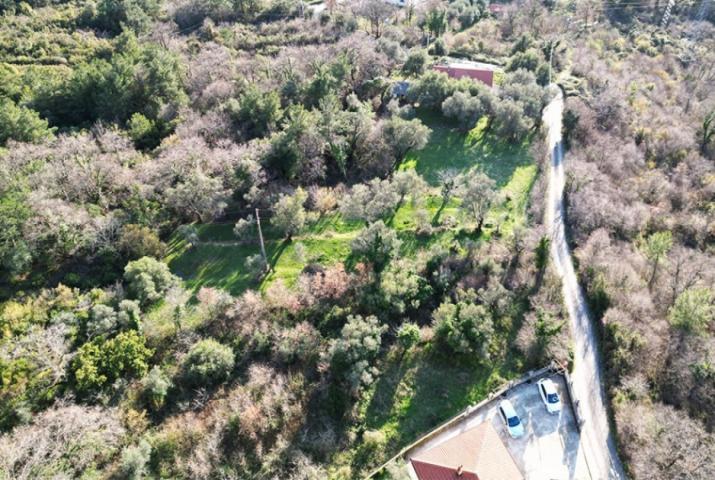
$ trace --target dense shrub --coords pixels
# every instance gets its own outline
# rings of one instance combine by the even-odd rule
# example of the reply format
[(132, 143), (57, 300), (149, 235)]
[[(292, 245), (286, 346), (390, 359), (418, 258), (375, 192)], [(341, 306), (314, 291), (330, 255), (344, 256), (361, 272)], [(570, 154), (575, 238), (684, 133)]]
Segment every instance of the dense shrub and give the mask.
[(448, 301), (441, 304), (433, 313), (432, 317), (437, 339), (454, 352), (466, 356), (475, 356), (477, 360), (486, 361), (491, 358), (490, 347), (494, 334), (492, 315), (483, 305), (478, 305), (466, 298), (456, 303)]
[(0, 101), (0, 145), (5, 145), (8, 140), (14, 140), (20, 142), (25, 142), (38, 143), (52, 137), (52, 131), (48, 126), (48, 122), (40, 117), (38, 113), (30, 109), (15, 104), (10, 100), (4, 99)]
[(163, 257), (166, 247), (155, 232), (150, 227), (133, 224), (129, 224), (123, 227), (118, 243), (118, 247), (125, 255), (129, 260), (135, 260), (144, 257), (150, 257), (159, 258)]
[(226, 380), (233, 369), (235, 361), (234, 354), (231, 348), (220, 343), (212, 339), (205, 339), (194, 344), (189, 351), (184, 361), (184, 371), (187, 381), (193, 385), (200, 386), (212, 385)]
[(73, 363), (73, 373), (76, 387), (79, 392), (85, 394), (95, 392), (118, 379), (144, 375), (148, 368), (148, 360), (154, 352), (145, 345), (145, 340), (137, 331), (131, 330), (119, 334), (115, 337), (108, 340), (97, 339), (83, 345), (78, 351)]
[(372, 364), (380, 350), (382, 342), (382, 335), (387, 327), (379, 323), (377, 317), (373, 316), (364, 317), (357, 315), (351, 315), (342, 329), (340, 337), (334, 341), (331, 351), (331, 363), (333, 371), (345, 380), (351, 388), (354, 394), (358, 394), (363, 388), (368, 386), (375, 380), (377, 372)]
[(394, 255), (396, 255), (401, 243), (397, 236), (396, 232), (385, 225), (381, 219), (376, 222), (371, 224), (359, 233), (357, 237), (351, 242), (351, 250), (353, 255), (358, 259), (364, 260), (372, 264), (377, 272), (382, 271)]
[(129, 446), (124, 448), (121, 455), (120, 467), (121, 471), (125, 478), (132, 480), (144, 478), (147, 472), (151, 455), (151, 445), (145, 440), (141, 440), (137, 445)]
[(124, 279), (127, 283), (129, 293), (143, 304), (146, 305), (159, 301), (168, 290), (173, 287), (179, 285), (179, 279), (171, 273), (167, 265), (151, 257), (144, 257), (128, 263), (124, 271)]

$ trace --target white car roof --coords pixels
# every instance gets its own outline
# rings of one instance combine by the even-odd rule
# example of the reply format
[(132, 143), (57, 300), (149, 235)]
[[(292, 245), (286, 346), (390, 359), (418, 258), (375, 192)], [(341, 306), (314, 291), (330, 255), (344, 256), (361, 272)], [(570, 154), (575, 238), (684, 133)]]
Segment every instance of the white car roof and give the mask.
[(516, 416), (518, 416), (512, 404), (509, 400), (502, 400), (504, 401), (500, 402), (500, 406), (503, 410), (506, 416), (509, 418)]
[(544, 387), (547, 393), (547, 394), (556, 393), (557, 393), (557, 391), (554, 382), (550, 379), (546, 378), (548, 379), (541, 380), (540, 382)]

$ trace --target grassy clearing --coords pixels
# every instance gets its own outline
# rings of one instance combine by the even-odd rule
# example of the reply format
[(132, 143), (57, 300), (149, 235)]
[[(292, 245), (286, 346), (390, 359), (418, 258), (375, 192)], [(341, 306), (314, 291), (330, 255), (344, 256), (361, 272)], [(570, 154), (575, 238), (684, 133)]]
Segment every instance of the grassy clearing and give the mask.
[(425, 348), (418, 348), (403, 357), (400, 348), (394, 348), (385, 360), (381, 376), (363, 403), (361, 412), (365, 420), (365, 429), (383, 431), (392, 447), (402, 447), (444, 420), (485, 397), (490, 391), (517, 374), (503, 364), (498, 368), (459, 364), (430, 357), (430, 353)]
[[(486, 123), (482, 121), (469, 133), (462, 133), (440, 115), (429, 112), (420, 112), (419, 116), (433, 131), (429, 144), (422, 151), (410, 153), (401, 165), (401, 169), (413, 168), (424, 177), (432, 188), (419, 208), (406, 201), (386, 222), (397, 231), (403, 243), (400, 255), (409, 256), (435, 243), (448, 243), (455, 239), (477, 240), (471, 233), (471, 223), (458, 215), (459, 199), (452, 199), (443, 208), (439, 190), (439, 172), (450, 167), (461, 173), (478, 168), (494, 179), (502, 193), (502, 200), (489, 214), (482, 238), (487, 239), (496, 233), (508, 234), (513, 228), (525, 222), (525, 209), (530, 189), (536, 175), (536, 167), (528, 156), (527, 143), (520, 145), (508, 145), (485, 132)], [(322, 217), (288, 243), (265, 221), (264, 226), (267, 254), (274, 270), (258, 284), (244, 268), (245, 258), (260, 253), (258, 244), (238, 244), (230, 224), (197, 225), (200, 243), (190, 249), (183, 240), (177, 237), (172, 238), (167, 259), (172, 271), (182, 277), (189, 289), (196, 290), (202, 286), (218, 287), (236, 295), (250, 288), (264, 289), (278, 278), (292, 286), (306, 265), (313, 263), (332, 265), (345, 260), (350, 252), (350, 242), (364, 226), (359, 222), (347, 222), (338, 213)], [(415, 214), (418, 208), (427, 209), (434, 224), (453, 216), (455, 228), (426, 238), (417, 236)], [(305, 254), (302, 258), (297, 254), (295, 246), (299, 242), (304, 245)]]
[(509, 183), (515, 170), (519, 167), (529, 166), (533, 163), (527, 152), (528, 142), (517, 145), (507, 143), (485, 132), (486, 118), (479, 121), (474, 129), (466, 134), (459, 131), (455, 125), (441, 115), (433, 112), (421, 111), (418, 116), (432, 131), (428, 145), (421, 151), (409, 153), (400, 168), (414, 168), (432, 186), (439, 187), (439, 172), (450, 168), (462, 172), (474, 169), (479, 169), (496, 181), (499, 189)]
[[(258, 244), (249, 244), (243, 245), (236, 243), (232, 225), (208, 225), (199, 227), (199, 236), (202, 242), (190, 249), (181, 238), (174, 237), (170, 243), (167, 260), (172, 271), (184, 279), (188, 289), (197, 290), (203, 286), (222, 288), (235, 296), (250, 288), (264, 288), (274, 280), (280, 278), (288, 284), (293, 284), (307, 263), (317, 262), (326, 265), (332, 265), (345, 259), (350, 251), (350, 241), (358, 231), (335, 233), (330, 231), (296, 237), (292, 243), (276, 237), (267, 237), (265, 242), (267, 255), (273, 270), (259, 285), (243, 265), (248, 256), (261, 253)], [(298, 257), (295, 247), (297, 243), (303, 243), (306, 253), (303, 259)]]
[(491, 365), (466, 364), (434, 355), (429, 346), (422, 344), (405, 353), (399, 346), (393, 346), (379, 365), (381, 374), (378, 380), (365, 395), (358, 406), (360, 431), (371, 433), (370, 438), (382, 438), (378, 446), (372, 441), (359, 440), (352, 449), (342, 452), (333, 459), (332, 466), (336, 471), (348, 465), (354, 475), (366, 473), (433, 428), (471, 405), (481, 401), (488, 393), (519, 375), (519, 365), (509, 353), (492, 361)]

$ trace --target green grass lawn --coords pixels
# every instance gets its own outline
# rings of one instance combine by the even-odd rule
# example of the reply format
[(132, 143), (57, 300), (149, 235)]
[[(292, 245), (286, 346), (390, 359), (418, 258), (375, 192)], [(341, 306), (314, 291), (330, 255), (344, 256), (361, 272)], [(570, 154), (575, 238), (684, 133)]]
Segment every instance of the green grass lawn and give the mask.
[(358, 441), (353, 448), (342, 452), (333, 459), (332, 466), (336, 471), (343, 466), (350, 466), (354, 476), (365, 475), (372, 469), (386, 461), (412, 442), (438, 425), (486, 397), (488, 393), (502, 386), (505, 382), (518, 376), (520, 366), (513, 356), (508, 352), (488, 365), (468, 364), (437, 356), (432, 353), (429, 346), (420, 345), (405, 353), (395, 344), (379, 364), (380, 376), (360, 402), (358, 406), (360, 431), (378, 432), (384, 441), (377, 448), (368, 442)]
[[(429, 112), (420, 112), (419, 118), (433, 130), (430, 141), (423, 150), (409, 154), (399, 169), (414, 168), (432, 186), (421, 207), (427, 210), (434, 222), (450, 216), (457, 220), (457, 227), (426, 238), (415, 234), (415, 206), (406, 201), (387, 222), (398, 234), (403, 243), (400, 254), (408, 257), (421, 249), (438, 242), (448, 243), (455, 238), (477, 240), (470, 232), (471, 222), (461, 218), (458, 211), (459, 199), (453, 199), (442, 208), (439, 192), (439, 172), (450, 167), (462, 173), (477, 168), (494, 179), (502, 194), (501, 202), (493, 207), (487, 219), (482, 238), (487, 239), (498, 230), (503, 234), (508, 234), (512, 228), (524, 222), (528, 195), (536, 175), (536, 167), (527, 153), (528, 143), (512, 145), (501, 142), (493, 136), (485, 133), (485, 122), (481, 121), (473, 130), (465, 134), (440, 115)], [(350, 252), (350, 242), (364, 226), (359, 222), (346, 222), (337, 212), (320, 218), (290, 242), (285, 242), (268, 222), (263, 222), (267, 253), (273, 271), (259, 283), (245, 270), (244, 263), (248, 256), (261, 253), (258, 244), (237, 244), (231, 224), (197, 225), (200, 243), (190, 249), (180, 237), (173, 237), (170, 242), (167, 260), (173, 272), (183, 278), (187, 287), (194, 291), (203, 286), (218, 287), (236, 295), (250, 288), (263, 289), (276, 279), (281, 279), (289, 285), (294, 283), (305, 266), (310, 263), (330, 265), (346, 260)], [(305, 255), (300, 259), (295, 246), (299, 242), (304, 245)]]
[(366, 429), (383, 431), (393, 447), (402, 447), (428, 431), (436, 425), (459, 412), (469, 405), (479, 401), (505, 381), (515, 376), (516, 372), (503, 365), (498, 368), (461, 364), (443, 359), (432, 358), (424, 348), (418, 348), (403, 357), (400, 348), (394, 348), (386, 358), (382, 367), (382, 374), (361, 405)]
[[(174, 236), (169, 246), (168, 263), (173, 272), (183, 278), (187, 287), (192, 290), (205, 286), (221, 288), (236, 296), (249, 288), (263, 288), (276, 279), (280, 278), (292, 285), (306, 264), (316, 262), (325, 265), (335, 264), (345, 259), (350, 251), (350, 241), (356, 234), (357, 230), (341, 232), (326, 231), (306, 234), (295, 238), (292, 242), (287, 242), (275, 236), (267, 236), (265, 241), (267, 257), (273, 269), (270, 274), (259, 283), (249, 273), (244, 266), (245, 259), (251, 255), (260, 254), (260, 249), (258, 243), (244, 245), (238, 244), (233, 233), (233, 225), (203, 225), (198, 227), (201, 241), (214, 243), (201, 243), (191, 248), (180, 238)], [(305, 258), (298, 258), (295, 247), (297, 243), (303, 243), (306, 251)], [(313, 228), (320, 228), (320, 223)]]
[(439, 114), (428, 111), (419, 111), (418, 118), (432, 130), (428, 145), (421, 151), (408, 153), (400, 168), (414, 168), (432, 186), (439, 186), (439, 172), (450, 168), (462, 173), (471, 169), (479, 169), (492, 178), (500, 188), (509, 183), (516, 169), (534, 164), (527, 151), (528, 142), (516, 145), (505, 142), (485, 132), (486, 120), (482, 119), (473, 130), (467, 133), (460, 132), (453, 123)]

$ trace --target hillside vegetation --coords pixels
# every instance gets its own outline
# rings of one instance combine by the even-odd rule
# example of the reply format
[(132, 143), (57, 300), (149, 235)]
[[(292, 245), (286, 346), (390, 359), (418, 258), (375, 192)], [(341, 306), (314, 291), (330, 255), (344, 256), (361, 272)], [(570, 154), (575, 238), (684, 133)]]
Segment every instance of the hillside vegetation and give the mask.
[[(381, 0), (326, 2), (324, 11), (299, 0), (31, 0), (0, 5), (0, 478), (359, 479), (422, 434), (516, 376), (554, 360), (570, 364), (570, 333), (562, 306), (561, 287), (549, 264), (549, 238), (542, 222), (546, 157), (541, 121), (550, 79), (558, 80), (568, 93), (564, 135), (568, 142), (568, 220), (579, 273), (601, 328), (614, 416), (622, 453), (634, 478), (712, 478), (713, 342), (713, 153), (713, 19), (691, 23), (692, 10), (676, 7), (668, 30), (654, 28), (652, 17), (626, 3), (516, 1), (494, 15), (481, 0), (432, 1), (401, 10)], [(435, 72), (431, 65), (448, 57), (497, 63), (496, 87)], [(410, 82), (405, 97), (393, 95), (395, 81)]]

